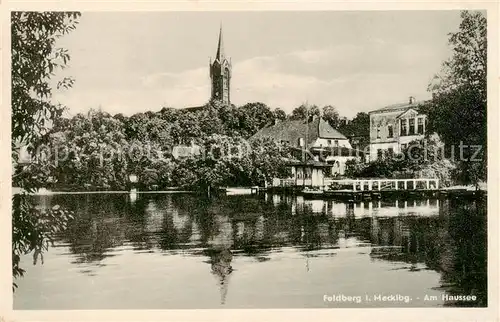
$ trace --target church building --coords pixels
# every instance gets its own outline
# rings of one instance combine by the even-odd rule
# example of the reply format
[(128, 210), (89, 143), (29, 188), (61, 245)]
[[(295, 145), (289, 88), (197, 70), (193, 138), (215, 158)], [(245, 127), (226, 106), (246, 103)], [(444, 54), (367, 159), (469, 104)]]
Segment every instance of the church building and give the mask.
[[(230, 86), (232, 70), (231, 60), (226, 57), (224, 51), (222, 28), (222, 25), (220, 28), (217, 49), (214, 61), (210, 58), (209, 67), (209, 73), (211, 81), (211, 93), (210, 100), (218, 101), (225, 105), (231, 105), (230, 89), (231, 85)], [(189, 107), (184, 110), (191, 111), (196, 111), (206, 106), (200, 106)]]
[(224, 51), (222, 31), (222, 27), (221, 25), (219, 36), (218, 44), (215, 59), (212, 63), (211, 59), (209, 69), (210, 69), (211, 87), (211, 99), (221, 101), (223, 104), (228, 105), (230, 104), (230, 95), (231, 65), (231, 61), (226, 58)]

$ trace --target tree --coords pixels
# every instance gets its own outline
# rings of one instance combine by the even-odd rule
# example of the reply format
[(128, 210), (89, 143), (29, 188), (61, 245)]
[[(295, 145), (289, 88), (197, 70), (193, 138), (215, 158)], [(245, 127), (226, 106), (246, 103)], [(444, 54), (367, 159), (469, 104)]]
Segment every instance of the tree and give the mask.
[(399, 154), (395, 155), (387, 155), (369, 163), (365, 163), (359, 160), (348, 160), (346, 163), (346, 176), (351, 177), (359, 177), (400, 178), (435, 178), (440, 180), (441, 184), (446, 186), (450, 185), (452, 176), (454, 171), (454, 166), (452, 162), (445, 157), (444, 145), (439, 138), (439, 136), (435, 134), (422, 141), (415, 141), (409, 142), (408, 147)]
[(290, 146), (284, 143), (280, 143), (270, 138), (263, 138), (251, 142), (251, 155), (250, 153), (252, 167), (250, 170), (250, 175), (252, 184), (257, 185), (261, 185), (266, 182), (269, 183), (274, 178), (283, 178), (288, 177), (292, 174), (290, 168), (286, 166), (286, 160), (292, 158), (292, 151)]
[(370, 119), (369, 114), (364, 112), (360, 112), (349, 122), (343, 123), (342, 122), (338, 128), (339, 131), (350, 139), (352, 146), (360, 150), (364, 150), (369, 143), (369, 139)]
[[(57, 39), (75, 29), (80, 13), (72, 12), (11, 12), (12, 68), (12, 137), (22, 142), (30, 143), (45, 132), (47, 123), (61, 116), (64, 108), (58, 104), (50, 103), (52, 92), (50, 81), (56, 69), (65, 67), (70, 58), (67, 50), (63, 48), (56, 48), (55, 43)], [(57, 82), (57, 88), (70, 88), (75, 80), (70, 78), (65, 78)]]
[(339, 127), (340, 123), (340, 119), (339, 114), (337, 110), (334, 106), (328, 105), (323, 107), (323, 119), (329, 123), (332, 127), (336, 129)]
[(429, 90), (433, 95), (433, 99), (422, 108), (428, 115), (429, 123), (428, 127), (429, 131), (438, 133), (444, 142), (449, 148), (454, 146), (457, 151), (460, 144), (468, 146), (480, 146), (482, 151), (472, 159), (477, 148), (469, 147), (464, 153), (462, 160), (458, 160), (458, 166), (461, 170), (460, 177), (464, 183), (473, 183), (477, 185), (479, 181), (486, 179), (487, 133), (487, 22), (483, 13), (464, 11), (460, 14), (462, 19), (458, 31), (450, 34), (449, 42), (452, 52), (451, 58), (444, 62), (441, 71), (429, 86)]
[(240, 118), (239, 127), (245, 131), (244, 136), (249, 137), (265, 126), (273, 122), (275, 118), (274, 114), (268, 106), (262, 103), (258, 102), (248, 103), (244, 105), (239, 108)]
[(123, 122), (104, 112), (91, 110), (86, 114), (79, 114), (65, 122), (57, 122), (66, 126), (53, 128), (49, 136), (49, 145), (54, 152), (57, 148), (58, 153), (52, 161), (55, 166), (53, 170), (53, 175), (58, 185), (69, 185), (81, 187), (124, 189), (128, 182), (128, 173), (127, 168), (129, 161), (125, 156), (129, 146), (125, 133), (125, 127)]
[(282, 121), (285, 120), (286, 120), (287, 116), (285, 112), (281, 109), (280, 108), (276, 108), (273, 112), (274, 114), (274, 118)]
[(315, 105), (309, 105), (303, 104), (293, 110), (291, 115), (290, 118), (294, 120), (305, 120), (307, 115), (311, 116), (314, 115), (319, 116), (320, 112), (319, 108)]
[[(62, 114), (64, 107), (50, 101), (52, 92), (51, 81), (56, 69), (65, 67), (70, 58), (68, 51), (63, 48), (56, 48), (56, 40), (60, 37), (75, 29), (80, 13), (74, 12), (12, 12), (11, 16), (12, 62), (12, 119), (12, 155), (13, 165), (16, 170), (13, 176), (13, 185), (21, 188), (24, 192), (13, 196), (12, 226), (13, 230), (12, 243), (12, 263), (13, 277), (16, 278), (23, 275), (24, 271), (19, 265), (20, 255), (34, 251), (34, 263), (51, 242), (53, 233), (64, 228), (71, 215), (56, 205), (49, 211), (38, 211), (27, 194), (43, 186), (44, 180), (39, 180), (22, 174), (30, 171), (31, 164), (25, 167), (19, 164), (19, 155), (18, 144), (26, 145), (32, 155), (41, 137), (48, 131), (49, 123), (58, 119)], [(70, 78), (65, 78), (57, 82), (57, 88), (68, 88), (72, 86), (74, 80)]]

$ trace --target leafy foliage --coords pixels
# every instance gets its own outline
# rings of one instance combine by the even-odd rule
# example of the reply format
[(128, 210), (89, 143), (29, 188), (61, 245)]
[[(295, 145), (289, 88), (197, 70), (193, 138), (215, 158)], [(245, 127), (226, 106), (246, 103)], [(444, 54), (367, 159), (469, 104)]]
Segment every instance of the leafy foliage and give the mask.
[[(19, 266), (20, 259), (20, 255), (33, 252), (33, 264), (35, 265), (40, 257), (42, 265), (44, 261), (43, 252), (48, 250), (49, 244), (53, 244), (53, 236), (59, 232), (63, 231), (67, 228), (67, 224), (73, 217), (71, 212), (56, 205), (51, 209), (42, 211), (34, 208), (30, 200), (30, 196), (25, 194), (18, 194), (13, 197), (13, 219), (12, 246), (13, 250), (12, 257), (12, 261), (13, 277), (24, 276), (25, 270)], [(13, 287), (17, 287), (15, 281)]]
[(394, 155), (386, 155), (382, 158), (366, 163), (356, 160), (350, 160), (346, 162), (346, 176), (352, 177), (371, 178), (433, 178), (440, 179), (441, 184), (447, 186), (452, 183), (452, 177), (456, 170), (453, 162), (446, 157), (444, 146), (437, 135), (433, 135), (423, 142), (415, 141), (409, 143), (407, 148), (400, 154)]
[(343, 134), (350, 139), (352, 146), (360, 150), (364, 150), (368, 146), (370, 138), (369, 136), (370, 122), (370, 118), (368, 113), (363, 112), (359, 112), (353, 119), (347, 122), (341, 122), (337, 129)]
[(334, 106), (328, 105), (323, 107), (322, 114), (323, 119), (326, 121), (335, 129), (339, 128), (340, 124), (340, 118), (339, 114), (337, 110)]
[[(138, 186), (142, 189), (159, 189), (174, 186), (209, 188), (224, 185), (251, 185), (269, 181), (271, 177), (279, 172), (285, 152), (281, 153), (282, 146), (270, 141), (250, 143), (245, 139), (274, 120), (274, 113), (263, 103), (250, 103), (241, 107), (225, 106), (215, 102), (211, 102), (201, 110), (193, 112), (165, 108), (157, 113), (139, 113), (128, 117), (120, 114), (113, 116), (99, 110), (91, 110), (85, 114), (79, 114), (69, 119), (61, 118), (56, 121), (53, 128), (46, 136), (49, 153), (44, 170), (47, 174), (41, 182), (52, 176), (56, 189), (80, 189), (84, 188), (101, 190), (114, 189), (122, 190), (130, 187), (129, 176), (134, 173), (138, 178)], [(201, 146), (202, 153), (182, 157), (178, 159), (172, 158), (171, 152), (173, 147), (179, 144)]]
[(317, 116), (321, 115), (319, 107), (315, 105), (311, 105), (301, 104), (300, 106), (294, 109), (289, 117), (290, 119), (295, 120), (299, 120), (306, 119), (306, 117), (315, 115)]
[(433, 94), (433, 98), (425, 108), (425, 112), (429, 115), (429, 130), (438, 133), (448, 147), (455, 146), (456, 149), (462, 143), (469, 146), (474, 145), (481, 146), (481, 151), (476, 157), (480, 162), (470, 159), (477, 149), (471, 148), (465, 151), (464, 160), (459, 160), (459, 172), (461, 181), (465, 183), (477, 183), (486, 178), (487, 162), (487, 62), (487, 21), (483, 13), (464, 11), (460, 14), (462, 19), (458, 31), (450, 34), (449, 43), (452, 50), (452, 57), (444, 63), (442, 70), (428, 87)]
[[(25, 270), (19, 267), (20, 255), (34, 251), (34, 265), (52, 240), (53, 234), (64, 227), (72, 215), (56, 206), (48, 211), (42, 212), (35, 208), (28, 194), (43, 186), (51, 169), (48, 163), (41, 157), (28, 166), (19, 164), (19, 144), (24, 144), (33, 152), (47, 130), (49, 123), (56, 121), (62, 114), (64, 107), (50, 102), (52, 93), (51, 80), (57, 69), (64, 68), (70, 59), (67, 49), (55, 47), (57, 39), (75, 29), (80, 14), (76, 12), (11, 12), (12, 66), (12, 157), (14, 170), (13, 185), (22, 189), (24, 192), (13, 196), (12, 226), (13, 230), (12, 247), (12, 270), (14, 278), (22, 276)], [(57, 88), (70, 88), (74, 82), (70, 77), (57, 81)]]
[[(80, 14), (76, 12), (12, 12), (11, 18), (12, 64), (12, 136), (20, 141), (30, 142), (38, 134), (43, 133), (47, 122), (60, 116), (64, 108), (60, 105), (55, 105), (50, 102), (52, 91), (50, 80), (58, 68), (64, 68), (70, 59), (67, 49), (55, 47), (56, 40), (76, 28), (77, 20)], [(57, 88), (68, 88), (72, 86), (74, 80), (70, 78), (64, 78), (57, 83)]]

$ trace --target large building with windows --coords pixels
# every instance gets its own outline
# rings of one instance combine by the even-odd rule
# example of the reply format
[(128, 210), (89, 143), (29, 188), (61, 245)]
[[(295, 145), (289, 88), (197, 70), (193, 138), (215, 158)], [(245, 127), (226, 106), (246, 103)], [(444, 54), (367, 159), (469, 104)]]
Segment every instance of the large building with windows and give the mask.
[(369, 160), (372, 161), (387, 155), (401, 153), (408, 145), (412, 141), (423, 139), (426, 131), (427, 115), (420, 113), (418, 107), (423, 102), (416, 102), (414, 98), (410, 97), (408, 103), (390, 105), (377, 110), (369, 112), (370, 118), (370, 153)]

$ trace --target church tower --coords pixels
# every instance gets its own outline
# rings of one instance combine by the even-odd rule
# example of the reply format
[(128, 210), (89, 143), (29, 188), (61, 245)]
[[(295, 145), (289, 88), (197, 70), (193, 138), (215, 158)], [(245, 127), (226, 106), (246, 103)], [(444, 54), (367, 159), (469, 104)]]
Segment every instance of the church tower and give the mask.
[(221, 24), (220, 30), (217, 51), (215, 59), (213, 62), (210, 59), (210, 65), (211, 91), (211, 100), (217, 100), (228, 105), (230, 104), (230, 92), (231, 66), (231, 62), (225, 57), (224, 52), (223, 43), (222, 28)]

